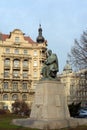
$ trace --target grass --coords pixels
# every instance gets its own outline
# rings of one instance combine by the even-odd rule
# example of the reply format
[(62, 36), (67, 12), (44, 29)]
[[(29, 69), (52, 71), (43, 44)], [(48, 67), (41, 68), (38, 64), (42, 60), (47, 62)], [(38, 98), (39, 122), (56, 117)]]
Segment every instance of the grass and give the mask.
[(83, 125), (84, 126), (79, 126), (75, 128), (65, 128), (61, 130), (87, 130), (87, 126)]
[[(13, 125), (12, 122), (11, 124), (12, 119), (20, 118), (24, 118), (23, 117), (12, 115), (0, 115), (0, 130), (36, 130), (38, 129), (27, 128), (20, 126)], [(61, 130), (87, 130), (87, 126), (83, 125), (84, 126), (79, 126), (75, 128), (65, 128)]]
[[(20, 116), (10, 115), (0, 115), (0, 130), (33, 130), (29, 128), (25, 128), (21, 126), (18, 126), (14, 125), (11, 123), (12, 119), (21, 118)], [(22, 118), (23, 118), (23, 117), (22, 116)], [(35, 130), (35, 129), (34, 128), (34, 130)]]

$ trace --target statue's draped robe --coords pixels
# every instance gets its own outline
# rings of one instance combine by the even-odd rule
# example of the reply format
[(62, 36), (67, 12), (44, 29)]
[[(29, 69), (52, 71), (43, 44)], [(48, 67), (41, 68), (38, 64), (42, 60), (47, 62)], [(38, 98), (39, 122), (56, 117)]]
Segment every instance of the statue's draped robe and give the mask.
[(48, 57), (47, 62), (48, 67), (50, 70), (51, 72), (51, 70), (54, 71), (58, 71), (58, 60), (56, 54), (52, 54), (52, 55)]
[(56, 77), (56, 73), (59, 71), (58, 62), (57, 55), (55, 54), (51, 54), (47, 59), (44, 64), (44, 65), (42, 69), (42, 73), (44, 77), (45, 78), (55, 77), (54, 78)]

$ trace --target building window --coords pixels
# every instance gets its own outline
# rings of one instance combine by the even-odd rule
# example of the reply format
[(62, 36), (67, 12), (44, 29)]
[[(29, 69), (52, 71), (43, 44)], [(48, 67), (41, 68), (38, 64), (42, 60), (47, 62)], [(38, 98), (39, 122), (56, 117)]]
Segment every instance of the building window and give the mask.
[(14, 101), (18, 99), (18, 95), (16, 94), (15, 93), (12, 97), (12, 101), (13, 99)]
[(10, 64), (10, 59), (5, 59), (4, 64), (5, 66), (9, 66)]
[(37, 56), (37, 50), (34, 50), (34, 56)]
[(23, 78), (27, 78), (28, 76), (28, 72), (27, 71), (23, 71)]
[(15, 37), (15, 42), (19, 42), (19, 37)]
[(16, 59), (15, 59), (13, 63), (14, 65), (14, 67), (19, 67), (20, 61)]
[(18, 90), (18, 82), (13, 82), (12, 87), (13, 85), (13, 90), (16, 91)]
[(3, 100), (8, 100), (8, 95), (6, 94), (3, 95)]
[(27, 90), (27, 83), (23, 83), (22, 85), (22, 89), (25, 90)]
[(19, 54), (19, 50), (17, 49), (15, 49), (14, 52), (15, 54)]
[(25, 100), (23, 101), (27, 100), (27, 98), (26, 94), (23, 94), (22, 96), (22, 100)]
[(38, 72), (34, 71), (34, 77), (37, 77), (37, 73)]
[(34, 61), (34, 66), (37, 66), (37, 61)]
[(4, 77), (9, 77), (9, 70), (4, 70)]
[(10, 48), (6, 48), (6, 53), (10, 53)]
[(18, 70), (14, 70), (13, 73), (13, 77), (17, 77), (15, 78), (19, 77), (19, 71)]
[(28, 67), (28, 62), (29, 61), (25, 60), (23, 62), (23, 67)]
[(25, 48), (24, 53), (25, 55), (29, 53), (28, 52)]
[(4, 86), (3, 84), (4, 89), (8, 89), (8, 82), (4, 82)]

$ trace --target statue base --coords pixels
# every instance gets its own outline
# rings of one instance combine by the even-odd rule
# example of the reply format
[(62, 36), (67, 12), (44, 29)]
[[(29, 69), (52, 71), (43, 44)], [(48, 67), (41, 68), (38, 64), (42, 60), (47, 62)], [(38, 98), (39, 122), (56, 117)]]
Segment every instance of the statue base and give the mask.
[(31, 113), (30, 118), (24, 119), (17, 119), (13, 120), (13, 122), (14, 124), (23, 126), (32, 128), (45, 129), (58, 129), (68, 127), (78, 126), (79, 124), (81, 125), (82, 121), (83, 123), (87, 123), (87, 120), (84, 119), (84, 122), (82, 120), (83, 119), (76, 119), (70, 118), (69, 112), (67, 104), (67, 102), (66, 98), (64, 85), (62, 84), (58, 81), (42, 80), (44, 81), (39, 81), (39, 82), (36, 88), (35, 97), (32, 107), (32, 109)]
[(31, 113), (30, 118), (42, 120), (42, 119), (45, 120), (56, 120), (60, 119), (61, 120), (66, 119), (70, 117), (69, 114), (69, 113), (67, 105), (65, 92), (64, 85), (62, 84), (58, 81), (42, 80), (44, 81), (40, 81), (37, 86), (35, 96), (35, 100), (34, 100)]

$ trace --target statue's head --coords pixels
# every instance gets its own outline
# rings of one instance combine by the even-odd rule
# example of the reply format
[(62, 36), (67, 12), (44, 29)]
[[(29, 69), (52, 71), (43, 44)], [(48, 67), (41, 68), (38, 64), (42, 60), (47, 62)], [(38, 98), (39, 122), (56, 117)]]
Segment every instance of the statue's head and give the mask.
[(51, 55), (52, 54), (52, 50), (48, 50), (47, 52), (47, 56)]

